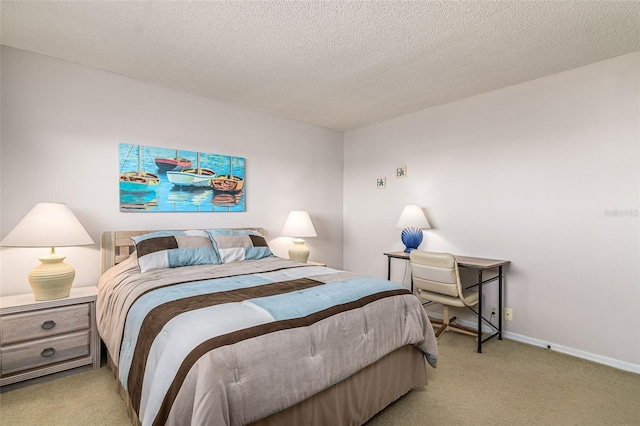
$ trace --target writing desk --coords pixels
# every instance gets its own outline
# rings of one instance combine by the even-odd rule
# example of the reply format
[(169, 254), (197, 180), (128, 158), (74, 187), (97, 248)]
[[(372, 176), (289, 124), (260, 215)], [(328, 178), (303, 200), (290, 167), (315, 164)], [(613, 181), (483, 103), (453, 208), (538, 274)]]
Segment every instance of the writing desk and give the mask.
[[(482, 344), (497, 336), (499, 340), (502, 340), (503, 302), (503, 266), (509, 265), (510, 261), (454, 255), (458, 266), (475, 269), (477, 274), (477, 282), (471, 287), (478, 286), (478, 312), (476, 312), (478, 317), (478, 336), (477, 340), (478, 344), (477, 349), (478, 353), (482, 353)], [(482, 316), (482, 308), (483, 304), (482, 295), (484, 285), (494, 281), (498, 281), (498, 326), (496, 327), (489, 321)], [(410, 261), (409, 253), (401, 252), (388, 252), (383, 254), (388, 257), (388, 272), (387, 279), (390, 280), (391, 272), (391, 259), (394, 258)], [(483, 320), (496, 331), (483, 339), (482, 336), (482, 322)], [(497, 269), (497, 276), (483, 280), (483, 272), (487, 270)], [(413, 293), (413, 279), (411, 279), (411, 290)]]

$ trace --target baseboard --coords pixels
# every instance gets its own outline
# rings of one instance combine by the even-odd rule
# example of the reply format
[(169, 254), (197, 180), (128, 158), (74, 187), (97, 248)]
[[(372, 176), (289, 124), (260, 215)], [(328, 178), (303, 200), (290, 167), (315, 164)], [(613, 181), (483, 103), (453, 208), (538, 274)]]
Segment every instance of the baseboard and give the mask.
[[(637, 374), (640, 374), (640, 364), (635, 364), (595, 354), (564, 346), (543, 341), (526, 336), (503, 330), (502, 334), (504, 338), (544, 348), (587, 360)], [(458, 319), (456, 322), (461, 325), (473, 328), (477, 328), (477, 322), (473, 321), (463, 320)], [(483, 323), (483, 333), (490, 333), (495, 330)], [(442, 314), (434, 313), (429, 312), (429, 316), (438, 319), (442, 320)]]
[(539, 340), (529, 337), (506, 331), (503, 331), (503, 337), (512, 340), (528, 344), (545, 348), (562, 353), (580, 358), (626, 371), (638, 374), (640, 374), (640, 364), (635, 364), (595, 354), (580, 350)]

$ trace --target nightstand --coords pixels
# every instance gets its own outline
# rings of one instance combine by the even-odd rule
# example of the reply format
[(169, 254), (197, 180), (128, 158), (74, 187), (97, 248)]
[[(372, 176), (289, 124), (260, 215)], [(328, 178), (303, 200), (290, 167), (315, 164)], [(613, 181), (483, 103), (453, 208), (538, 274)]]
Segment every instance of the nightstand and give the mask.
[(80, 287), (71, 289), (70, 296), (65, 298), (45, 301), (36, 301), (33, 294), (0, 297), (0, 387), (84, 366), (92, 366), (94, 370), (100, 367), (100, 339), (97, 331), (95, 306), (97, 291), (97, 287)]
[(307, 261), (307, 264), (317, 266), (328, 266), (324, 263), (321, 263), (312, 261)]

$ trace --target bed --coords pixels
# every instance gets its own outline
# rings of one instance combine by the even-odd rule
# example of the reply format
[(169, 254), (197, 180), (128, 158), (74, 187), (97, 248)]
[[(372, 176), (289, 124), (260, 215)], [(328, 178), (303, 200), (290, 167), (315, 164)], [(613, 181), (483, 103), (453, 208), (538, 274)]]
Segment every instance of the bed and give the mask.
[(383, 279), (361, 276), (327, 267), (304, 264), (273, 256), (260, 228), (206, 230), (105, 232), (102, 237), (102, 273), (98, 287), (97, 312), (98, 331), (107, 349), (108, 361), (134, 423), (145, 425), (182, 424), (213, 425), (354, 425), (363, 424), (382, 409), (412, 389), (426, 385), (427, 364), (436, 367), (437, 347), (432, 326), (418, 299), (408, 289)]

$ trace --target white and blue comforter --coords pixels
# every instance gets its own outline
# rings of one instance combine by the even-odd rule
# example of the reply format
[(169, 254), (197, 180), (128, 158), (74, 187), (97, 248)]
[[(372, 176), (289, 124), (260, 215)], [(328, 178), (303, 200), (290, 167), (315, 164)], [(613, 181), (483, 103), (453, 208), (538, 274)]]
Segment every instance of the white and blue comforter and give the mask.
[(140, 273), (134, 256), (106, 272), (100, 280), (97, 307), (98, 329), (118, 370), (119, 380), (142, 425), (163, 424), (246, 424), (293, 405), (347, 377), (402, 346), (415, 345), (423, 351), (428, 362), (435, 367), (437, 348), (432, 327), (418, 299), (405, 288), (385, 280), (359, 276), (325, 267), (309, 266), (275, 257), (213, 266), (205, 265), (160, 270)]

